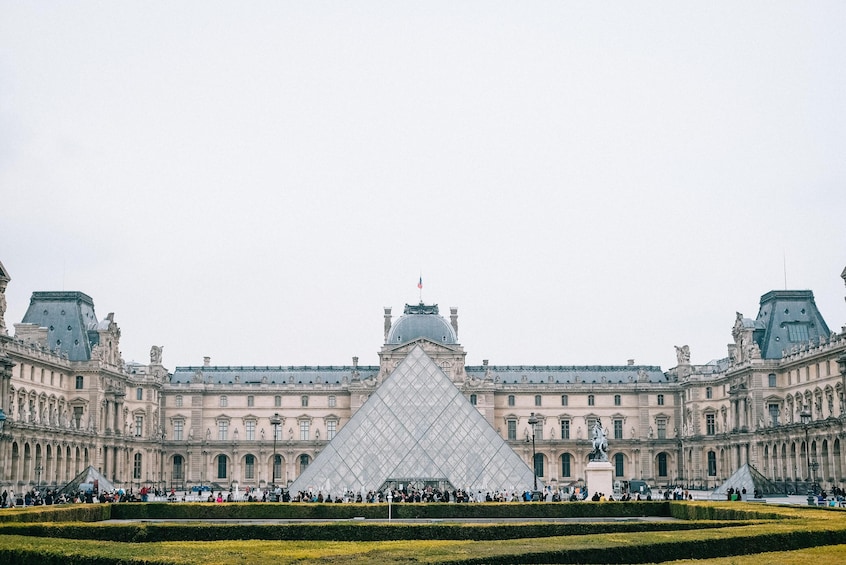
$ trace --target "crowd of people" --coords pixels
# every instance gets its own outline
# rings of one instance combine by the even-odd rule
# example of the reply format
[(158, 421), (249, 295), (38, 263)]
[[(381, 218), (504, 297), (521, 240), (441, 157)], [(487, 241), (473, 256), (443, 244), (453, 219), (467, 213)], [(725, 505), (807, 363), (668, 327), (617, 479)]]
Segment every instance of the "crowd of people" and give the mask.
[[(137, 492), (120, 489), (112, 491), (80, 490), (72, 494), (60, 493), (52, 489), (33, 489), (17, 495), (12, 490), (4, 490), (0, 496), (0, 507), (31, 506), (74, 503), (89, 503), (146, 502), (151, 501), (188, 502), (201, 501), (217, 503), (232, 502), (269, 502), (334, 503), (439, 503), (518, 502), (611, 501), (652, 500), (651, 493), (625, 493), (610, 494), (595, 492), (589, 498), (587, 489), (576, 487), (560, 489), (546, 488), (540, 492), (502, 490), (488, 491), (464, 489), (414, 488), (407, 487), (381, 491), (356, 492), (349, 490), (334, 497), (319, 490), (292, 493), (280, 487), (273, 489), (246, 488), (242, 490), (212, 491), (193, 493), (143, 487)], [(676, 487), (658, 491), (658, 499), (687, 500), (693, 497), (688, 491)]]

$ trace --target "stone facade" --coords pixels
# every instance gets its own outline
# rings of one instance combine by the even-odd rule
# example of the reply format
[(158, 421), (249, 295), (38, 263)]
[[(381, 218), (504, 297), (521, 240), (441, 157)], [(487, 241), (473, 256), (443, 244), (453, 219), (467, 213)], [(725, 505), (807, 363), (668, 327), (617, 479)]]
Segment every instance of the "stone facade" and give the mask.
[[(389, 307), (384, 310), (385, 338), (377, 365), (360, 365), (356, 356), (348, 366), (221, 367), (206, 358), (202, 365), (164, 368), (162, 346), (151, 347), (149, 364), (126, 364), (120, 356), (120, 330), (111, 314), (99, 321), (94, 314), (93, 301), (83, 293), (34, 293), (28, 314), (9, 337), (0, 309), (0, 405), (6, 418), (0, 437), (0, 486), (18, 491), (36, 484), (61, 486), (91, 463), (117, 485), (133, 489), (144, 485), (181, 490), (202, 484), (222, 489), (289, 484), (302, 472), (414, 347), (421, 346), (500, 435), (530, 465), (532, 460), (530, 416), (538, 419), (534, 432), (535, 468), (543, 484), (562, 487), (583, 481), (591, 450), (590, 431), (597, 418), (606, 430), (615, 482), (641, 478), (653, 484), (714, 488), (747, 462), (789, 491), (803, 492), (814, 478), (825, 487), (844, 484), (844, 442), (846, 369), (846, 328), (831, 333), (816, 309), (811, 292), (777, 291), (763, 295), (757, 320), (736, 314), (726, 357), (701, 365), (691, 364), (689, 347), (676, 347), (678, 366), (666, 371), (650, 365), (596, 366), (465, 366), (466, 353), (458, 341), (458, 309), (451, 308), (448, 322), (431, 305), (412, 306), (394, 324)], [(0, 263), (2, 289), (12, 279)]]

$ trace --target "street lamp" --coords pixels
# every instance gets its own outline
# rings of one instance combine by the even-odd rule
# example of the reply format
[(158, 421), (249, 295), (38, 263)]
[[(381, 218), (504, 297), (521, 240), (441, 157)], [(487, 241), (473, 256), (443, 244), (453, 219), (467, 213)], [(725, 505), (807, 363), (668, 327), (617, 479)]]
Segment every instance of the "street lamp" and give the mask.
[(811, 471), (810, 451), (809, 436), (809, 426), (812, 417), (810, 411), (806, 408), (800, 412), (800, 416), (802, 423), (804, 427), (806, 443), (805, 442), (806, 452), (806, 462), (808, 470)]
[(277, 456), (276, 449), (278, 431), (278, 427), (281, 423), (281, 418), (277, 412), (270, 418), (270, 422), (274, 429), (273, 436), (273, 450), (272, 473), (272, 486), (275, 490)]
[(532, 433), (531, 437), (532, 443), (532, 466), (534, 483), (533, 498), (537, 495), (538, 491), (537, 482), (537, 467), (536, 462), (535, 439), (535, 428), (538, 422), (534, 412), (532, 412), (529, 419), (528, 418), (528, 423), (531, 427)]
[(34, 470), (36, 474), (36, 487), (37, 489), (40, 485), (40, 477), (43, 470), (42, 466), (39, 463), (34, 469)]
[(814, 493), (817, 493), (819, 488), (817, 483), (816, 476), (816, 472), (819, 468), (820, 465), (815, 458), (810, 464), (810, 468), (812, 473), (812, 481), (813, 479), (812, 489)]

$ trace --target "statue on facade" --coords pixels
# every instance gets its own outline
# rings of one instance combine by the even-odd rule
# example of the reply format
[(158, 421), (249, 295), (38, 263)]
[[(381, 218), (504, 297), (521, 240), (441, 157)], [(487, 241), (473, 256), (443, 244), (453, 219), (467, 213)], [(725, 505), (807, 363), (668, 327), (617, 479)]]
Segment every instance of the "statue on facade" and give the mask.
[(690, 350), (688, 344), (683, 346), (675, 346), (677, 358), (678, 365), (686, 365), (690, 364)]
[(592, 430), (592, 440), (593, 450), (590, 457), (592, 461), (599, 462), (608, 462), (607, 450), (608, 450), (607, 436), (605, 431), (602, 427), (601, 422), (598, 418), (594, 423)]
[[(8, 335), (7, 330), (5, 325), (4, 316), (7, 308), (7, 304), (5, 296), (5, 292), (8, 281), (0, 277), (0, 335)], [(0, 275), (2, 272), (0, 270)]]
[(160, 365), (162, 362), (162, 346), (158, 346), (152, 345), (150, 353), (150, 361), (152, 365)]

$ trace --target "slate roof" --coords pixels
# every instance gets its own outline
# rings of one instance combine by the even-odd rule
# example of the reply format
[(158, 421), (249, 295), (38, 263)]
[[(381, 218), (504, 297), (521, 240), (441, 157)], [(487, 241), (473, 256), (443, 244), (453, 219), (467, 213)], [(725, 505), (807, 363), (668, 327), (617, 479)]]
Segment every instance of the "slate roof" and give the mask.
[(47, 347), (53, 351), (59, 349), (72, 361), (86, 361), (91, 359), (91, 346), (99, 341), (99, 336), (96, 331), (98, 324), (91, 297), (79, 291), (52, 292), (33, 292), (30, 305), (21, 322), (47, 328), (48, 332)]
[(398, 344), (407, 343), (421, 337), (425, 337), (437, 343), (452, 344), (457, 344), (457, 336), (452, 326), (439, 314), (438, 305), (426, 305), (422, 303), (416, 305), (405, 305), (404, 314), (391, 327), (387, 340), (387, 344)]
[(830, 331), (815, 303), (812, 290), (771, 291), (761, 297), (759, 312), (755, 322), (754, 338), (760, 348), (762, 359), (780, 359), (785, 351), (789, 351), (795, 346), (807, 345), (811, 342), (818, 344), (820, 336), (829, 337)]
[(214, 384), (287, 384), (315, 384), (319, 382), (327, 384), (341, 384), (345, 378), (349, 381), (356, 370), (360, 379), (378, 376), (379, 366), (218, 366), (189, 366), (175, 368), (171, 378), (171, 384), (190, 384), (197, 374), (201, 375), (202, 382)]
[(607, 383), (616, 384), (637, 383), (639, 378), (638, 371), (643, 371), (646, 376), (646, 382), (655, 383), (662, 383), (669, 382), (669, 378), (658, 366), (634, 365), (612, 366), (498, 366), (492, 365), (487, 367), (483, 366), (468, 366), (464, 368), (468, 376), (482, 379), (488, 371), (493, 380), (506, 384), (575, 384), (580, 383), (594, 384)]

